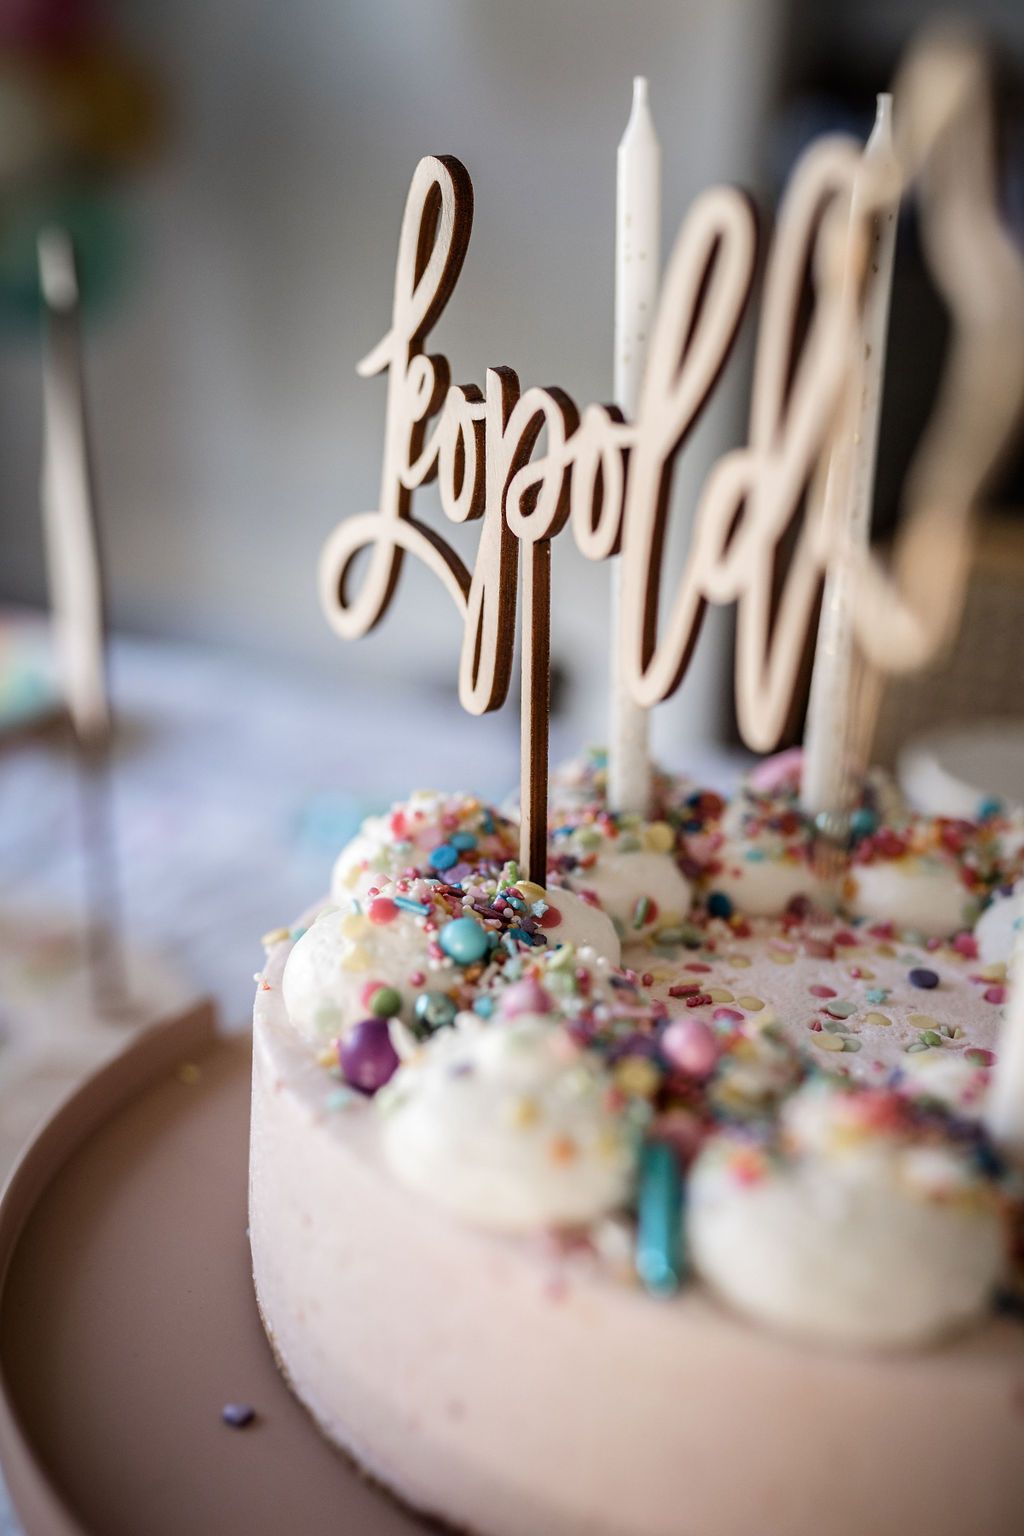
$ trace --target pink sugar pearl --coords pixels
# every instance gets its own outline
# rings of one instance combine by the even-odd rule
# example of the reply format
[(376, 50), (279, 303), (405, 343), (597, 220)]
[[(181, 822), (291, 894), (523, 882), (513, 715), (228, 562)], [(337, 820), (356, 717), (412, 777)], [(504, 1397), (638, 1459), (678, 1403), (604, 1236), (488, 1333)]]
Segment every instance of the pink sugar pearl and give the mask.
[(660, 1041), (662, 1051), (671, 1064), (688, 1075), (700, 1081), (710, 1076), (717, 1063), (719, 1051), (715, 1035), (706, 1022), (695, 1017), (679, 1018), (668, 1025)]
[(525, 978), (510, 985), (503, 994), (501, 1004), (501, 1013), (506, 1017), (514, 1017), (528, 1013), (545, 1014), (550, 1013), (553, 1007), (551, 996), (538, 981), (532, 978)]

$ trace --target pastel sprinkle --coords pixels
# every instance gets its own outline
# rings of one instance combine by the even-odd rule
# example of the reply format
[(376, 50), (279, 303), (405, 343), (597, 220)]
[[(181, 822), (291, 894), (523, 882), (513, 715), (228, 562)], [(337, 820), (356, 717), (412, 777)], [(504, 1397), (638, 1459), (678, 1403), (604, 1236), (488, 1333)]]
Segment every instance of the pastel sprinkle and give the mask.
[(837, 995), (834, 989), (824, 984), (812, 984), (808, 989), (810, 994), (818, 998), (833, 998)]
[[(469, 966), (483, 959), (490, 949), (487, 931), (472, 918), (464, 917), (455, 919), (445, 924), (440, 931), (438, 942), (443, 952), (459, 965)], [(523, 930), (511, 930), (517, 936)]]
[(983, 996), (984, 1000), (990, 1004), (999, 1005), (1004, 1003), (1006, 995), (1006, 990), (1004, 986), (1000, 985), (994, 985), (989, 987), (984, 991)]
[(865, 1022), (878, 1026), (890, 1026), (892, 1021), (889, 1017), (880, 1012), (873, 1011), (867, 1013), (865, 1017)]
[(908, 974), (908, 981), (914, 988), (930, 990), (939, 986), (939, 975), (933, 970), (926, 967), (913, 967)]
[(996, 1053), (990, 1050), (979, 1048), (969, 1048), (964, 1053), (964, 1059), (972, 1065), (987, 1067), (994, 1065), (996, 1061)]
[(820, 1049), (829, 1052), (840, 1052), (844, 1050), (844, 1044), (843, 1037), (837, 1034), (823, 1031), (819, 1034), (815, 1034), (813, 1043)]
[(764, 1000), (754, 996), (745, 995), (741, 996), (736, 999), (738, 1006), (748, 1012), (757, 1012), (763, 1009), (765, 1005)]
[(428, 915), (431, 909), (428, 904), (403, 896), (393, 897), (394, 905), (405, 911), (420, 915)]
[(832, 1018), (843, 1019), (851, 1017), (857, 1010), (857, 1004), (845, 1000), (837, 999), (826, 1004), (824, 1011)]

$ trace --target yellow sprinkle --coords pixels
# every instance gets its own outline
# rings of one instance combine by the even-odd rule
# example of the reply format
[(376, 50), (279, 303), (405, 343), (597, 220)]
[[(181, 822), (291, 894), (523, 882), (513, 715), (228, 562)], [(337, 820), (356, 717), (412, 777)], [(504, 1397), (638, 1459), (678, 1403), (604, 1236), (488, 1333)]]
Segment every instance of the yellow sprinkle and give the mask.
[(907, 1022), (915, 1028), (920, 1030), (935, 1029), (939, 1029), (939, 1022), (932, 1016), (921, 1013), (908, 1014)]
[(890, 1026), (892, 1021), (889, 1017), (879, 1012), (869, 1012), (864, 1016), (867, 1023), (879, 1026)]
[(875, 953), (882, 957), (888, 958), (893, 957), (896, 953), (895, 948), (889, 944), (883, 943), (876, 946)]
[(187, 1062), (182, 1064), (177, 1068), (176, 1075), (179, 1081), (187, 1086), (191, 1086), (197, 1083), (201, 1076), (201, 1072), (198, 1066), (193, 1063)]
[(545, 888), (534, 882), (523, 880), (516, 881), (516, 887), (525, 899), (531, 903), (541, 900), (546, 900), (547, 892)]
[(526, 1128), (535, 1123), (540, 1117), (540, 1110), (535, 1100), (527, 1096), (521, 1096), (511, 1101), (509, 1108), (509, 1120), (512, 1125), (519, 1128)]
[(355, 939), (363, 936), (371, 929), (367, 918), (361, 914), (352, 912), (345, 915), (341, 921), (341, 930), (344, 937)]
[(824, 1031), (818, 1033), (813, 1033), (813, 1042), (818, 1049), (828, 1052), (840, 1052), (844, 1050), (843, 1037), (837, 1034), (831, 1034)]
[(1006, 975), (1006, 964), (1002, 962), (988, 964), (982, 967), (977, 974), (987, 981), (1001, 981), (1005, 979)]
[(599, 1155), (606, 1158), (620, 1155), (622, 1151), (622, 1143), (621, 1138), (617, 1130), (610, 1126), (605, 1126), (601, 1131), (597, 1139), (596, 1146)]
[(338, 1056), (336, 1048), (332, 1046), (320, 1051), (316, 1058), (318, 1064), (323, 1067), (327, 1068), (336, 1066), (338, 1061)]
[(647, 1098), (653, 1095), (660, 1083), (660, 1074), (652, 1062), (645, 1057), (639, 1056), (626, 1056), (618, 1063), (614, 1072), (614, 1082), (627, 1095)]
[(261, 940), (261, 944), (265, 949), (269, 949), (290, 938), (290, 929), (287, 927), (278, 927), (264, 934)]
[(650, 852), (667, 853), (673, 849), (675, 841), (675, 835), (670, 825), (663, 821), (657, 821), (649, 825), (642, 834), (642, 842), (645, 849)]
[(355, 944), (344, 953), (341, 962), (342, 970), (358, 972), (369, 970), (371, 963), (371, 957), (368, 951), (361, 945)]
[(734, 994), (726, 988), (713, 988), (708, 990), (707, 994), (713, 1003), (718, 1004), (724, 1004), (734, 1001)]
[(794, 955), (785, 951), (769, 950), (768, 957), (773, 963), (784, 966), (793, 964), (795, 959)]
[(750, 968), (752, 962), (750, 958), (741, 954), (734, 954), (727, 957), (728, 962), (734, 967), (740, 969)]
[(757, 1012), (761, 1010), (765, 1005), (763, 1000), (754, 996), (740, 996), (736, 1001), (741, 1008), (747, 1011)]
[(859, 975), (853, 979), (868, 980), (876, 980), (874, 972), (866, 968), (860, 967), (859, 969)]
[(350, 890), (355, 887), (360, 877), (361, 871), (358, 865), (353, 865), (345, 874), (343, 878), (345, 886)]

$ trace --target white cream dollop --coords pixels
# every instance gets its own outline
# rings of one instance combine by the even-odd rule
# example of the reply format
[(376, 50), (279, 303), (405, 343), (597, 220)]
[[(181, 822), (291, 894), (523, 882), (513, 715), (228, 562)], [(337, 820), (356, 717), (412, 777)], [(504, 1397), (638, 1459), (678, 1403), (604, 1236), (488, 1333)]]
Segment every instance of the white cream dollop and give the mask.
[[(386, 925), (374, 925), (364, 915), (334, 906), (324, 907), (290, 951), (283, 974), (282, 992), (290, 1023), (303, 1038), (317, 1047), (338, 1038), (370, 1011), (363, 997), (371, 980), (396, 989), (402, 997), (401, 1017), (409, 1023), (415, 998), (424, 987), (444, 991), (456, 981), (459, 969), (448, 961), (437, 961), (428, 952), (432, 938), (414, 912), (401, 911)], [(428, 978), (416, 985), (409, 978), (418, 974)]]
[(616, 967), (621, 961), (621, 942), (612, 920), (602, 908), (592, 905), (570, 890), (560, 887), (550, 887), (543, 892), (543, 901), (559, 915), (559, 922), (552, 927), (544, 927), (542, 931), (548, 946), (569, 945), (576, 949), (589, 947)]
[(602, 1067), (575, 1047), (561, 1028), (539, 1015), (524, 1014), (511, 1021), (486, 1024), (464, 1014), (454, 1028), (436, 1033), (414, 1060), (404, 1064), (379, 1101), (384, 1112), (383, 1141), (387, 1160), (399, 1180), (463, 1220), (495, 1231), (516, 1232), (588, 1224), (623, 1204), (629, 1192), (634, 1166), (633, 1144), (627, 1123), (609, 1105), (610, 1080)]
[(356, 836), (343, 848), (334, 865), (331, 884), (332, 899), (342, 905), (364, 898), (371, 887), (379, 886), (382, 880), (393, 880), (412, 868), (429, 872), (428, 858), (440, 846), (461, 838), (472, 839), (472, 845), (456, 849), (460, 859), (472, 864), (488, 861), (500, 863), (516, 854), (515, 829), (494, 809), (475, 797), (464, 793), (448, 794), (433, 790), (417, 790), (406, 801), (396, 802), (387, 813), (366, 818)]
[(1009, 964), (1016, 939), (1018, 919), (1024, 915), (1024, 884), (1019, 883), (1009, 892), (997, 892), (978, 919), (974, 930), (981, 962), (986, 965)]
[(788, 858), (776, 851), (766, 848), (761, 839), (726, 840), (716, 857), (723, 866), (707, 879), (708, 891), (726, 894), (737, 911), (751, 917), (769, 917), (781, 915), (796, 897), (806, 897), (816, 905), (825, 905), (829, 898), (828, 889), (805, 860)]
[(783, 1113), (782, 1147), (774, 1154), (756, 1153), (738, 1132), (720, 1132), (707, 1143), (691, 1172), (687, 1225), (693, 1263), (704, 1281), (734, 1307), (763, 1323), (795, 1335), (844, 1346), (892, 1347), (922, 1344), (963, 1326), (986, 1311), (1005, 1267), (1005, 1237), (995, 1196), (957, 1147), (873, 1128), (868, 1133), (851, 1121), (844, 1089), (816, 1082), (795, 1093)]
[(977, 913), (977, 903), (961, 881), (959, 865), (955, 861), (931, 856), (913, 854), (900, 858), (852, 865), (845, 885), (844, 907), (854, 916), (877, 922), (892, 922), (897, 929), (921, 934), (927, 938), (949, 937), (971, 926)]
[(659, 928), (678, 925), (689, 914), (692, 898), (691, 886), (669, 854), (641, 849), (621, 851), (611, 844), (597, 853), (593, 865), (565, 875), (566, 883), (574, 890), (591, 892), (597, 897), (625, 943), (635, 942)]

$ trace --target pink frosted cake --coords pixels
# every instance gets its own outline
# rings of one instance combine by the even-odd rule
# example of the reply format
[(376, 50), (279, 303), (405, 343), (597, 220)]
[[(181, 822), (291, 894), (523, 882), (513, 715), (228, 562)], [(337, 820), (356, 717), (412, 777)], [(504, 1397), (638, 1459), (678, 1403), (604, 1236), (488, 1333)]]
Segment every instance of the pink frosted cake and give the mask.
[(662, 776), (655, 822), (606, 812), (596, 758), (555, 779), (547, 887), (518, 878), (515, 824), (471, 796), (422, 794), (367, 824), (336, 862), (331, 900), (299, 927), (270, 935), (255, 1008), (250, 1224), (258, 1304), (281, 1367), (324, 1433), (413, 1508), (481, 1536), (699, 1536), (1018, 1532), (1024, 1502), (1024, 1341), (1014, 1267), (1019, 1188), (980, 1124), (1004, 1001), (1004, 961), (982, 961), (970, 924), (989, 893), (1016, 878), (1011, 841), (1000, 821), (927, 825), (866, 787), (840, 911), (833, 910), (787, 780), (746, 788), (731, 802)]

